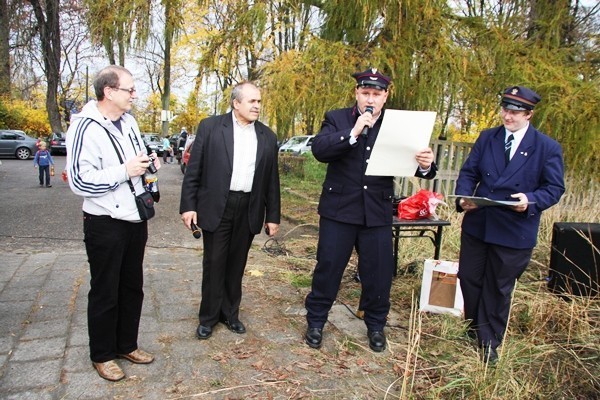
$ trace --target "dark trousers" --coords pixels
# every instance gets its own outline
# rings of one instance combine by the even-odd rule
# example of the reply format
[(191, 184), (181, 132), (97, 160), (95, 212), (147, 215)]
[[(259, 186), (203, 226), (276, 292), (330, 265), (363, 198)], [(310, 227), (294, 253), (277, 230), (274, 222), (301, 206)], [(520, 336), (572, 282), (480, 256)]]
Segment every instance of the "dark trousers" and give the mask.
[(338, 222), (325, 218), (321, 218), (319, 228), (319, 239), (317, 253), (317, 263), (313, 275), (311, 292), (307, 296), (305, 302), (308, 326), (312, 328), (322, 328), (327, 320), (329, 312), (337, 296), (343, 274), (356, 243), (360, 247), (358, 267), (362, 290), (361, 305), (364, 312), (364, 321), (369, 330), (383, 330), (390, 307), (390, 292), (394, 268), (391, 226), (369, 227)]
[(461, 235), (461, 241), (458, 276), (464, 301), (465, 319), (470, 320), (470, 327), (477, 332), (480, 347), (490, 346), (495, 349), (499, 346), (503, 339), (508, 322), (512, 294), (517, 280), (525, 270), (530, 260), (532, 253), (532, 249), (517, 249), (486, 243), (464, 232)]
[(41, 166), (38, 166), (39, 174), (39, 184), (42, 185), (44, 184), (44, 176), (45, 178), (45, 182), (46, 186), (51, 184), (50, 183), (50, 167), (49, 165), (43, 166), (39, 165)]
[(168, 157), (170, 158), (170, 162), (173, 162), (173, 153), (171, 149), (171, 151), (163, 150), (163, 162), (167, 163), (167, 159)]
[(242, 295), (242, 280), (247, 260), (248, 254), (254, 235), (250, 232), (248, 215), (249, 193), (235, 192), (229, 192), (224, 214), (218, 227), (214, 232), (203, 231), (203, 243), (204, 247), (203, 262), (202, 298), (199, 313), (199, 320), (202, 325), (212, 327), (221, 319), (236, 323), (239, 319), (239, 311)]
[(116, 354), (126, 354), (138, 348), (137, 339), (143, 299), (143, 266), (144, 253), (147, 237), (147, 222), (134, 223), (113, 219), (107, 216), (94, 216), (84, 212), (84, 238), (91, 275), (91, 288), (88, 295), (88, 327), (91, 360), (95, 362), (105, 362), (116, 358)]

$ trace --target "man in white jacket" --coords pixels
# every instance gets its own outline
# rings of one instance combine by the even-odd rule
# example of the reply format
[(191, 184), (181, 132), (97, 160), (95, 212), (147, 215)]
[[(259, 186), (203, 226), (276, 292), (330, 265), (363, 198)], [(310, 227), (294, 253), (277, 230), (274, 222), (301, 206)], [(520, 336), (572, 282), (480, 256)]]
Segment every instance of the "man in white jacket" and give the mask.
[[(137, 347), (138, 332), (143, 299), (143, 272), (142, 267), (147, 237), (147, 221), (142, 221), (134, 197), (144, 191), (143, 176), (150, 162), (136, 121), (128, 112), (137, 96), (132, 75), (123, 67), (111, 65), (101, 70), (95, 79), (94, 85), (97, 101), (93, 100), (86, 104), (80, 113), (73, 116), (67, 136), (67, 165), (69, 184), (74, 193), (83, 197), (83, 214), (84, 238), (91, 274), (91, 287), (88, 298), (88, 327), (91, 362), (101, 377), (111, 381), (121, 380), (126, 376), (114, 359), (123, 358), (135, 363), (144, 364), (151, 363), (155, 357)], [(160, 163), (154, 153), (156, 167), (160, 169)]]

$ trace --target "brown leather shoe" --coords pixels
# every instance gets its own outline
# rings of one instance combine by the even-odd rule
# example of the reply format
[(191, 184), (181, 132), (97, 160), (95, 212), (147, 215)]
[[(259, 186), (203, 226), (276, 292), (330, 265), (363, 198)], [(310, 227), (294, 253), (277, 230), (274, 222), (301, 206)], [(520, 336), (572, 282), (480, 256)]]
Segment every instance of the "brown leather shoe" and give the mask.
[(100, 363), (93, 362), (93, 366), (97, 371), (100, 376), (105, 379), (111, 381), (118, 381), (124, 378), (126, 376), (122, 370), (114, 360), (111, 360), (106, 362)]
[(119, 354), (118, 357), (126, 359), (133, 363), (140, 364), (148, 364), (154, 362), (154, 356), (140, 349), (136, 349), (128, 354)]

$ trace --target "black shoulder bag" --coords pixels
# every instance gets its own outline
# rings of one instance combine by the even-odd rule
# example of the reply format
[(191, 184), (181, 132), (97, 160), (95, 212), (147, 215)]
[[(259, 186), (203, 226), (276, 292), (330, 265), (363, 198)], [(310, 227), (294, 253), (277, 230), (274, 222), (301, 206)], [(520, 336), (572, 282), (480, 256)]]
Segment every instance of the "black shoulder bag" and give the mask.
[[(130, 179), (127, 180), (130, 187), (132, 193), (135, 198), (136, 203), (139, 214), (141, 220), (148, 220), (152, 218), (155, 214), (154, 205), (154, 200), (151, 193), (147, 191), (147, 188), (145, 182), (143, 182), (144, 189), (145, 189), (143, 193), (136, 195), (134, 187)], [(113, 139), (108, 131), (103, 126), (117, 154), (120, 162), (124, 164), (123, 159)]]

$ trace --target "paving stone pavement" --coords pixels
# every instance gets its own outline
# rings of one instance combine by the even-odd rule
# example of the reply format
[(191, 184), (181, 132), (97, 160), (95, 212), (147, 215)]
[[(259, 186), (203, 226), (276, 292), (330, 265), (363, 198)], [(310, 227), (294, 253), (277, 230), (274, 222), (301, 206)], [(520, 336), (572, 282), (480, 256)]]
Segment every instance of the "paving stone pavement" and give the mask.
[[(156, 355), (156, 361), (149, 365), (137, 365), (118, 359), (128, 378), (115, 384), (101, 379), (93, 368), (89, 359), (86, 313), (89, 278), (87, 259), (84, 251), (0, 253), (2, 264), (0, 268), (0, 399), (102, 399), (265, 398), (375, 398), (368, 395), (378, 374), (385, 378), (379, 386), (385, 388), (394, 378), (389, 363), (386, 368), (387, 377), (382, 373), (379, 356), (367, 350), (359, 351), (358, 357), (343, 361), (361, 366), (356, 372), (341, 364), (338, 353), (340, 342), (350, 339), (366, 346), (365, 326), (341, 306), (334, 308), (322, 347), (318, 352), (301, 343), (305, 327), (303, 301), (306, 292), (275, 284), (262, 274), (268, 274), (269, 262), (267, 255), (256, 257), (256, 248), (251, 253), (245, 278), (241, 317), (248, 329), (247, 335), (237, 335), (217, 324), (211, 339), (199, 342), (195, 337), (201, 278), (199, 249), (156, 247), (147, 249), (144, 270), (144, 301), (139, 338), (139, 347)], [(347, 381), (336, 378), (342, 372), (349, 375)], [(265, 295), (272, 306), (265, 306)]]

